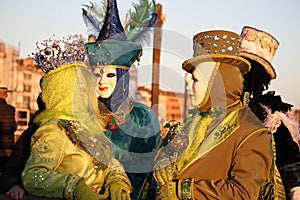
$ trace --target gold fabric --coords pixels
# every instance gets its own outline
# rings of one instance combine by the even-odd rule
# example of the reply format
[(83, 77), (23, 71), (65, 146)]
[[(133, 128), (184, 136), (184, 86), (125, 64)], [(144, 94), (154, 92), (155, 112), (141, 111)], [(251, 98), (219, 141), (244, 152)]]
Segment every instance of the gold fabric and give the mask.
[(201, 62), (210, 61), (226, 63), (234, 65), (239, 68), (242, 74), (247, 73), (250, 69), (250, 63), (245, 59), (239, 56), (240, 52), (240, 36), (234, 32), (223, 30), (213, 30), (201, 32), (196, 34), (193, 39), (194, 46), (194, 57), (187, 60), (182, 64), (182, 68), (188, 72), (191, 72), (196, 65)]
[(269, 171), (272, 161), (273, 153), (271, 147), (271, 136), (267, 129), (263, 128), (259, 121), (254, 115), (250, 115), (251, 111), (247, 108), (241, 108), (238, 115), (239, 128), (233, 132), (232, 132), (230, 136), (220, 144), (211, 148), (209, 152), (191, 164), (176, 177), (176, 179), (180, 179), (195, 178), (195, 184), (194, 193), (196, 199), (257, 199), (258, 197), (260, 188), (268, 177)]
[(121, 166), (116, 160), (111, 163), (111, 168), (107, 168), (104, 170), (97, 171), (94, 167), (93, 162), (93, 158), (83, 150), (73, 144), (66, 135), (65, 132), (58, 127), (55, 122), (49, 122), (37, 130), (32, 139), (31, 154), (23, 172), (22, 175), (23, 184), (26, 190), (31, 194), (41, 196), (50, 195), (50, 197), (63, 198), (64, 186), (71, 174), (76, 174), (79, 176), (74, 182), (78, 181), (80, 177), (83, 177), (86, 183), (93, 188), (100, 190), (104, 183), (104, 179), (110, 171), (117, 169), (123, 171)]
[(177, 191), (177, 186), (176, 182), (169, 182), (169, 183), (162, 186), (160, 186), (160, 189), (157, 194), (156, 199), (157, 200), (178, 200), (177, 194), (176, 189)]
[(240, 99), (243, 89), (243, 78), (238, 68), (233, 65), (225, 63), (220, 63), (218, 66), (218, 71), (214, 73), (214, 76), (209, 84), (210, 86), (206, 95), (206, 101), (204, 101), (200, 108), (199, 107), (200, 112), (206, 112), (212, 108), (221, 107), (227, 107), (235, 102)]
[[(200, 115), (203, 116), (203, 112), (208, 112), (218, 107), (225, 108), (225, 116), (212, 116), (210, 121), (207, 117), (196, 117), (197, 113), (189, 117), (186, 121), (192, 120), (194, 125), (190, 128), (182, 129), (192, 136), (196, 134), (198, 138), (194, 137), (186, 151), (178, 161), (178, 168), (179, 172), (175, 179), (179, 180), (190, 179), (194, 179), (194, 188), (191, 189), (196, 199), (244, 199), (248, 200), (258, 199), (260, 189), (267, 178), (269, 174), (273, 156), (270, 133), (250, 110), (248, 107), (243, 106), (240, 100), (242, 94), (243, 84), (243, 79), (238, 68), (229, 64), (221, 63), (218, 73), (214, 79), (210, 92), (210, 98), (208, 102), (200, 108)], [(190, 156), (185, 159), (181, 160), (185, 155)]]
[[(120, 163), (109, 155), (104, 156), (107, 158), (111, 158), (107, 164), (109, 166), (101, 169), (94, 165), (93, 159), (96, 158), (93, 154), (72, 141), (67, 135), (66, 129), (57, 125), (60, 120), (67, 120), (79, 122), (86, 130), (85, 134), (79, 136), (90, 138), (98, 138), (99, 144), (96, 153), (103, 148), (111, 148), (107, 143), (108, 139), (103, 132), (104, 129), (99, 116), (95, 89), (96, 83), (96, 79), (90, 71), (83, 64), (75, 63), (76, 64), (64, 65), (50, 71), (43, 77), (42, 88), (42, 98), (46, 105), (46, 110), (43, 111), (34, 119), (40, 126), (32, 137), (31, 146), (31, 153), (29, 158), (22, 173), (22, 179), (23, 185), (27, 192), (32, 195), (56, 198), (72, 198), (76, 189), (77, 184), (82, 177), (89, 187), (98, 193), (103, 186), (108, 174), (123, 174), (122, 178), (128, 179)], [(103, 149), (102, 153), (111, 152), (109, 149)], [(75, 131), (79, 134), (83, 132)]]
[(275, 141), (273, 135), (272, 138), (272, 147), (274, 155), (274, 156), (271, 168), (270, 169), (270, 173), (267, 180), (265, 182), (261, 189), (260, 194), (258, 199), (261, 200), (270, 200), (268, 199), (277, 200), (282, 200), (286, 198), (285, 190), (283, 185), (281, 177), (276, 164), (276, 154)]
[(72, 64), (64, 65), (49, 72), (42, 78), (42, 99), (46, 105), (46, 109), (36, 116), (34, 120), (38, 124), (42, 125), (53, 119), (58, 119), (60, 115), (64, 115), (73, 118), (86, 126), (93, 133), (97, 132), (103, 135), (104, 125), (101, 119), (99, 121), (99, 115), (98, 102), (95, 90), (97, 83), (95, 76), (91, 73), (85, 65), (80, 63), (74, 63)]

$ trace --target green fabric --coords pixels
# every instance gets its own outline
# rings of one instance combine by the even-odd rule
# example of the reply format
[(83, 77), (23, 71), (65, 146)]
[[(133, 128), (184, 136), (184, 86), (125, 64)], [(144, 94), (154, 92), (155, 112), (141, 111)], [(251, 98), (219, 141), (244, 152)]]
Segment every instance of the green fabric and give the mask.
[(160, 134), (160, 127), (156, 115), (148, 109), (145, 105), (135, 102), (133, 108), (130, 113), (126, 115), (126, 123), (120, 124), (117, 130), (111, 130), (107, 132), (107, 136), (112, 140), (113, 144), (113, 152), (116, 158), (122, 163), (127, 174), (131, 182), (133, 189), (131, 196), (132, 199), (137, 199), (140, 190), (142, 186), (144, 181), (148, 174), (152, 169), (156, 146), (157, 139)]
[(181, 187), (181, 194), (180, 194), (182, 199), (191, 199), (192, 195), (191, 194), (191, 180), (189, 179), (185, 180), (182, 180), (180, 187)]
[(31, 144), (31, 152), (21, 176), (23, 186), (28, 193), (32, 195), (39, 196), (54, 198), (64, 198), (64, 190), (66, 187), (66, 183), (70, 182), (74, 185), (78, 182), (79, 178), (70, 181), (70, 177), (71, 173), (61, 170), (59, 173), (53, 169), (58, 169), (58, 167), (62, 162), (64, 156), (65, 148), (65, 139), (63, 136), (64, 133), (53, 123), (50, 123), (39, 128), (32, 137)]
[(142, 53), (142, 49), (141, 45), (142, 44), (123, 41), (105, 40), (103, 41), (99, 41), (92, 43), (88, 43), (85, 45), (87, 52), (90, 66), (103, 65), (114, 65), (125, 66), (129, 68), (135, 60), (137, 60), (141, 53)]

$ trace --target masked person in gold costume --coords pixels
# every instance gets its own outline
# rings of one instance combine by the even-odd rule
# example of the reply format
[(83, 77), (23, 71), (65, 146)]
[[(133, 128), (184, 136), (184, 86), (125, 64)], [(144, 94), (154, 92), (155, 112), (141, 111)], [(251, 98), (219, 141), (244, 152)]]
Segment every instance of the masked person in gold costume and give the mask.
[(111, 142), (105, 135), (104, 130), (104, 126), (99, 116), (98, 103), (95, 89), (97, 84), (95, 76), (88, 69), (84, 63), (85, 59), (84, 39), (77, 35), (68, 37), (64, 40), (52, 40), (44, 41), (45, 49), (41, 48), (34, 56), (35, 61), (46, 72), (41, 86), (42, 90), (42, 99), (46, 106), (46, 109), (40, 112), (33, 120), (40, 126), (31, 138), (31, 152), (28, 160), (22, 173), (22, 182), (25, 189), (30, 195), (50, 197), (55, 198), (78, 199), (116, 199), (125, 200), (130, 199), (131, 184), (121, 165), (117, 160), (113, 158), (111, 148)]
[[(188, 83), (187, 87), (194, 109), (189, 110), (182, 126), (178, 127), (172, 140), (165, 147), (161, 149), (156, 162), (154, 176), (159, 185), (157, 199), (252, 199), (258, 199), (261, 187), (268, 177), (273, 157), (270, 133), (248, 107), (243, 105), (240, 99), (243, 91), (243, 75), (250, 70), (250, 63), (245, 59), (239, 56), (240, 40), (239, 35), (230, 31), (214, 30), (200, 33), (194, 36), (194, 57), (183, 63), (183, 69), (188, 72), (187, 79)], [(182, 145), (187, 142), (186, 147), (180, 152), (164, 151), (172, 149), (171, 145), (178, 144)]]

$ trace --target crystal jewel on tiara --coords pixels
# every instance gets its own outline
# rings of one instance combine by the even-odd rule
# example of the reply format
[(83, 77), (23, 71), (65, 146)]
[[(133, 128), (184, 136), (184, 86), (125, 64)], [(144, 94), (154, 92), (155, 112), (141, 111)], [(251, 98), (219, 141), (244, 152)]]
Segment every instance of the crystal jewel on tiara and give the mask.
[(46, 73), (51, 70), (57, 68), (62, 65), (66, 64), (70, 64), (78, 62), (81, 63), (85, 62), (86, 54), (85, 45), (85, 38), (81, 35), (77, 34), (75, 35), (69, 35), (60, 39), (55, 39), (51, 38), (44, 40), (39, 44), (38, 42), (36, 43), (37, 51), (38, 52), (32, 53), (33, 58), (36, 63), (42, 70), (42, 71)]

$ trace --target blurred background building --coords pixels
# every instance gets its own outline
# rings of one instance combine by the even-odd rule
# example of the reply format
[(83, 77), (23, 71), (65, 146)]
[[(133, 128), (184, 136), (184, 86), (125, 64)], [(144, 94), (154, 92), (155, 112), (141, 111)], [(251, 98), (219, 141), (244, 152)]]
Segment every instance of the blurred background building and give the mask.
[(39, 81), (43, 74), (43, 73), (39, 67), (35, 65), (33, 59), (29, 58), (23, 59), (19, 58), (19, 50), (11, 46), (7, 46), (5, 42), (0, 42), (0, 83), (5, 85), (13, 92), (8, 93), (7, 102), (15, 107), (19, 115), (18, 124), (18, 129), (15, 134), (17, 138), (25, 129), (26, 129), (31, 116), (38, 108), (36, 102), (37, 97), (40, 92)]

